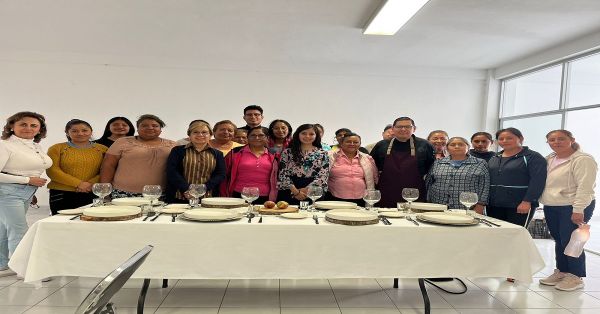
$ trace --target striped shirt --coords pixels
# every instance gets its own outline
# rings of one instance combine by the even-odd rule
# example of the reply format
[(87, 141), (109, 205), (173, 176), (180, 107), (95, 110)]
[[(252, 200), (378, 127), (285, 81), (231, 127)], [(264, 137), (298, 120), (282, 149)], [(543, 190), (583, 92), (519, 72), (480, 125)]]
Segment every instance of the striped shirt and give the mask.
[[(216, 160), (214, 155), (211, 151), (209, 145), (206, 145), (200, 152), (191, 144), (186, 144), (185, 155), (183, 159), (183, 176), (189, 184), (204, 184), (209, 180), (216, 167)], [(180, 191), (176, 191), (176, 198), (185, 200), (185, 198)], [(206, 195), (210, 194), (210, 190)]]

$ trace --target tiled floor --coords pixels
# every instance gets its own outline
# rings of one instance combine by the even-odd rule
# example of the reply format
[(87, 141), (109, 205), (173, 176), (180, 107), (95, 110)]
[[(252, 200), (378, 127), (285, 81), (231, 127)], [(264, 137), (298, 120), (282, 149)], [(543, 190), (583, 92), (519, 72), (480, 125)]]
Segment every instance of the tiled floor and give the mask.
[[(310, 313), (376, 314), (381, 313), (423, 313), (422, 301), (416, 280), (401, 280), (399, 289), (391, 289), (392, 279), (347, 279), (312, 280), (171, 280), (169, 288), (161, 289), (159, 280), (153, 281), (147, 297), (145, 313), (169, 314), (206, 313)], [(503, 278), (476, 278), (464, 279), (469, 288), (467, 294), (453, 295), (428, 287), (433, 313), (464, 313), (475, 314), (498, 313), (531, 313), (548, 314), (571, 313), (600, 313), (600, 257), (588, 253), (588, 274), (585, 290), (573, 292), (559, 292), (551, 287), (539, 286), (538, 279), (552, 272), (553, 258), (553, 242), (548, 240), (535, 240), (549, 267), (537, 274), (533, 284), (509, 283)], [(54, 314), (73, 313), (76, 307), (100, 278), (56, 278), (37, 289), (13, 277), (0, 278), (0, 314), (23, 313), (50, 313)], [(114, 299), (119, 313), (134, 313), (141, 280), (131, 280)], [(35, 210), (28, 215), (32, 221), (44, 216), (43, 211)]]

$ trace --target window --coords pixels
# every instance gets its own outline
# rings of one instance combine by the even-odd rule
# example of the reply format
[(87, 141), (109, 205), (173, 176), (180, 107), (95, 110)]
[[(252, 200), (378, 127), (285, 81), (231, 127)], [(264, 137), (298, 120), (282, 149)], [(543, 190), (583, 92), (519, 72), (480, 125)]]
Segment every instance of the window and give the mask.
[(524, 141), (523, 145), (545, 156), (546, 156), (552, 152), (547, 143), (545, 136), (550, 130), (559, 129), (561, 128), (562, 114), (554, 114), (552, 115), (548, 115), (507, 121), (503, 124), (503, 128), (510, 127), (514, 127), (520, 130), (524, 136)]
[(600, 104), (600, 54), (591, 56), (576, 60), (570, 63), (570, 70), (568, 91), (567, 107), (573, 108)]
[(558, 65), (550, 68), (512, 79), (508, 80), (504, 82), (502, 111), (502, 117), (508, 117), (534, 113), (544, 111), (559, 110), (562, 70), (562, 65)]

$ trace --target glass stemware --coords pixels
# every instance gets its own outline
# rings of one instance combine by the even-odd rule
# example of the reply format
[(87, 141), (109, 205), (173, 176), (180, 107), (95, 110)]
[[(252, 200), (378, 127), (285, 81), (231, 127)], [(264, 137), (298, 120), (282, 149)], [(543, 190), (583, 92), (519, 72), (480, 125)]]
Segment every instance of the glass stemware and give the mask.
[(162, 189), (160, 185), (145, 185), (143, 188), (142, 194), (144, 198), (150, 199), (150, 203), (149, 212), (154, 212), (153, 203), (154, 200), (158, 200), (160, 197), (162, 193)]
[(187, 192), (191, 197), (189, 200), (189, 204), (190, 208), (194, 208), (198, 207), (199, 199), (201, 197), (205, 195), (207, 191), (206, 186), (205, 184), (190, 184)]
[(375, 212), (376, 215), (377, 213), (377, 208), (373, 206), (375, 203), (379, 202), (381, 198), (381, 194), (379, 190), (366, 190), (363, 199), (367, 205), (366, 209)]
[(419, 197), (419, 190), (415, 188), (403, 188), (402, 191), (402, 196), (404, 200), (408, 203), (408, 213), (412, 213), (412, 208), (411, 206), (413, 201), (417, 200)]
[(314, 213), (316, 212), (316, 208), (315, 204), (316, 200), (322, 197), (323, 195), (323, 188), (319, 186), (313, 185), (309, 185), (307, 191), (307, 197), (309, 197), (312, 201), (312, 203), (309, 211)]
[(464, 205), (466, 209), (465, 208), (465, 212), (468, 216), (470, 213), (469, 209), (478, 202), (478, 197), (477, 193), (471, 192), (461, 192), (459, 196), (459, 199), (460, 203)]
[(241, 194), (242, 198), (247, 202), (249, 206), (247, 212), (248, 215), (252, 214), (253, 210), (252, 202), (259, 198), (259, 188), (257, 187), (244, 187)]
[(112, 191), (113, 190), (112, 185), (111, 183), (94, 183), (92, 187), (92, 192), (99, 197), (99, 201), (98, 206), (103, 206), (104, 204), (104, 198), (109, 195)]

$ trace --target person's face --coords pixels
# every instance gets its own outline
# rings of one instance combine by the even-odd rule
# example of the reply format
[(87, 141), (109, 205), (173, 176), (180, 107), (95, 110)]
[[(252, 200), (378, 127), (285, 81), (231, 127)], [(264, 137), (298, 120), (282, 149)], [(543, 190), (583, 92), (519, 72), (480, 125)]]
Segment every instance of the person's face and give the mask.
[(482, 135), (478, 135), (473, 138), (471, 142), (475, 151), (480, 152), (488, 152), (489, 148), (492, 143), (486, 136)]
[(315, 131), (311, 128), (311, 129), (304, 130), (300, 132), (299, 137), (301, 143), (304, 144), (308, 144), (312, 145), (315, 140), (316, 136), (316, 135)]
[(245, 111), (244, 116), (243, 118), (248, 125), (253, 127), (261, 124), (263, 117), (259, 110), (249, 110)]
[(28, 140), (34, 139), (35, 136), (40, 133), (41, 125), (40, 121), (38, 119), (30, 117), (25, 117), (16, 121), (12, 127), (14, 134), (18, 137), (24, 139), (30, 139)]
[(402, 120), (396, 122), (393, 127), (393, 132), (395, 137), (400, 140), (405, 141), (409, 139), (413, 134), (416, 128), (413, 126), (410, 120)]
[(233, 139), (235, 131), (233, 125), (229, 124), (221, 124), (217, 129), (214, 135), (216, 140), (223, 141), (230, 141)]
[(571, 138), (564, 134), (560, 132), (553, 132), (547, 137), (547, 142), (552, 150), (558, 154), (560, 154), (573, 151), (571, 145), (575, 142)]
[(267, 137), (262, 130), (263, 129), (254, 129), (256, 130), (252, 130), (248, 136), (248, 142), (250, 146), (255, 147), (265, 147), (267, 143), (266, 141)]
[(347, 132), (343, 131), (341, 131), (336, 134), (336, 139), (339, 145), (340, 144), (341, 146), (342, 140), (345, 136), (346, 136)]
[(130, 129), (129, 125), (124, 121), (122, 120), (114, 120), (109, 126), (110, 131), (112, 135), (120, 135), (122, 136), (127, 135)]
[(498, 144), (499, 145), (505, 150), (520, 148), (522, 144), (522, 140), (520, 138), (513, 134), (509, 132), (502, 132), (499, 136), (497, 140)]
[(342, 151), (346, 154), (353, 154), (357, 152), (360, 147), (361, 143), (360, 137), (356, 136), (350, 136), (345, 138), (344, 138), (342, 144), (341, 142), (341, 147)]
[(389, 140), (394, 136), (394, 132), (393, 128), (390, 128), (388, 129), (382, 133), (382, 136), (384, 140)]
[(160, 124), (156, 121), (151, 119), (144, 119), (146, 120), (142, 120), (138, 126), (138, 133), (140, 137), (141, 138), (145, 140), (150, 140), (158, 138), (162, 131)]
[(202, 145), (206, 144), (210, 140), (211, 134), (209, 129), (205, 126), (200, 126), (202, 127), (198, 127), (191, 131), (190, 136), (189, 134), (189, 139), (192, 144), (198, 145)]
[(71, 139), (72, 142), (77, 143), (89, 142), (90, 138), (92, 134), (92, 129), (90, 129), (87, 125), (83, 124), (77, 124), (73, 125), (68, 129), (67, 134)]
[(243, 130), (236, 130), (234, 138), (234, 141), (241, 144), (245, 145), (248, 144), (248, 139), (247, 132)]
[(443, 133), (439, 132), (435, 133), (434, 133), (430, 136), (429, 141), (434, 147), (437, 151), (441, 151), (446, 145), (448, 141), (448, 137)]
[(282, 122), (278, 122), (274, 124), (273, 129), (273, 133), (277, 139), (284, 139), (288, 136), (289, 132), (289, 130), (286, 124)]
[(447, 149), (448, 153), (453, 157), (462, 157), (466, 155), (468, 151), (469, 148), (467, 144), (460, 140), (456, 139), (449, 143), (448, 142)]

